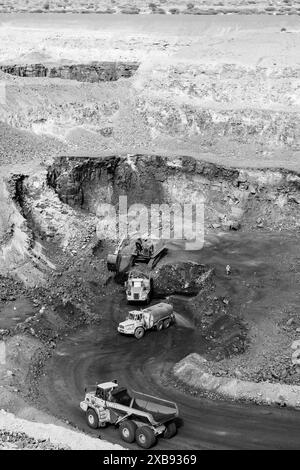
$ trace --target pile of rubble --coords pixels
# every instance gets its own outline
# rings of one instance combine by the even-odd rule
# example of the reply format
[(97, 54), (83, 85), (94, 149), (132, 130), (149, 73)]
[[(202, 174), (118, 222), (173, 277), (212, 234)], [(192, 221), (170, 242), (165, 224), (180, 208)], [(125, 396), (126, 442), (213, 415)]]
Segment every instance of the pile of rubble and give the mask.
[(59, 447), (61, 446), (51, 444), (50, 439), (35, 439), (29, 436), (22, 432), (16, 432), (0, 429), (0, 450), (7, 450), (67, 450), (67, 447)]
[(174, 294), (189, 295), (196, 295), (206, 284), (211, 278), (213, 271), (210, 267), (194, 262), (188, 261), (187, 262), (169, 263), (164, 263), (154, 270), (152, 275), (155, 291), (155, 295), (160, 296), (166, 296)]

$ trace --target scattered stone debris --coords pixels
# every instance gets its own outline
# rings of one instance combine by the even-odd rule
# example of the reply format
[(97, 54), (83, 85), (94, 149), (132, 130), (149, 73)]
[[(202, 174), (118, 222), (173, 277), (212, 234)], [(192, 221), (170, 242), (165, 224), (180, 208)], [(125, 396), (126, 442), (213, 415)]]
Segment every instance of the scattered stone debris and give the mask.
[(25, 433), (21, 432), (15, 432), (7, 431), (0, 429), (0, 449), (13, 450), (67, 450), (67, 448), (56, 445), (51, 444), (50, 440), (42, 439), (35, 439), (26, 435)]

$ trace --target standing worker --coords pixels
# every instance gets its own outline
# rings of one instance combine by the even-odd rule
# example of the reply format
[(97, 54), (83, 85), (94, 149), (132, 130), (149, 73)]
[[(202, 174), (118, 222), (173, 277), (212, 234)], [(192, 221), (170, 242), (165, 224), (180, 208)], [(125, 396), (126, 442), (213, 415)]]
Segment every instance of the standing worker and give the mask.
[(227, 264), (226, 267), (226, 274), (229, 275), (231, 274), (231, 268), (229, 264)]

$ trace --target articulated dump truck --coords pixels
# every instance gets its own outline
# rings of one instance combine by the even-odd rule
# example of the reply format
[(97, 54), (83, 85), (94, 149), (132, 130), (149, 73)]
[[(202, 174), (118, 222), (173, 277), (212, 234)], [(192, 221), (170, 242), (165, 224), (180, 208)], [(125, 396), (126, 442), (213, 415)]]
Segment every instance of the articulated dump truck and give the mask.
[(177, 405), (173, 402), (162, 399), (134, 391), (130, 391), (125, 388), (118, 385), (116, 380), (99, 384), (91, 390), (86, 390), (85, 398), (80, 404), (80, 408), (85, 412), (88, 425), (94, 429), (106, 427), (109, 423), (118, 427), (121, 439), (128, 443), (136, 442), (142, 448), (147, 449), (153, 446), (156, 442), (158, 435), (168, 439), (172, 437), (177, 433), (176, 419), (179, 413)]
[(128, 303), (141, 302), (148, 304), (150, 303), (153, 286), (153, 282), (150, 276), (150, 272), (147, 271), (147, 266), (144, 270), (140, 268), (132, 268), (129, 272), (127, 281), (125, 283), (126, 295)]
[(144, 335), (146, 331), (152, 329), (160, 331), (164, 328), (169, 328), (170, 325), (175, 323), (175, 316), (173, 312), (173, 306), (164, 302), (157, 304), (140, 311), (136, 310), (129, 312), (126, 320), (118, 324), (118, 332), (125, 335), (134, 335), (137, 339), (141, 339)]

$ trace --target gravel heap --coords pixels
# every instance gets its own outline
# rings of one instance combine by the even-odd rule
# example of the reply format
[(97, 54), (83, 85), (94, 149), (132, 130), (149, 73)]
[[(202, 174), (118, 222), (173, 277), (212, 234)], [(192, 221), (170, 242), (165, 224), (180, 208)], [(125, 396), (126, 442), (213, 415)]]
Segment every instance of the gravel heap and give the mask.
[(68, 450), (68, 447), (61, 447), (50, 443), (49, 439), (35, 439), (26, 435), (25, 433), (21, 432), (13, 432), (0, 429), (0, 449), (2, 450), (4, 449), (9, 450), (13, 449), (18, 450), (24, 449), (29, 450)]

